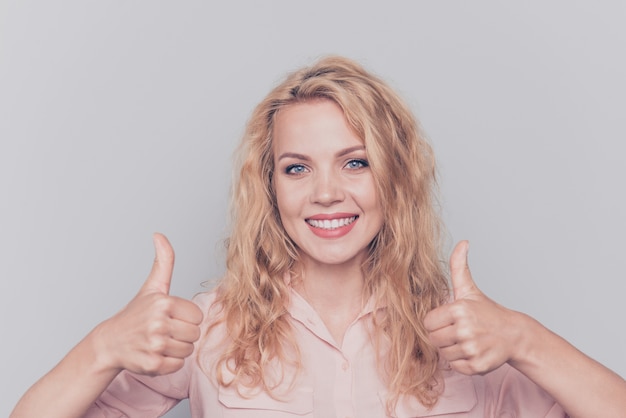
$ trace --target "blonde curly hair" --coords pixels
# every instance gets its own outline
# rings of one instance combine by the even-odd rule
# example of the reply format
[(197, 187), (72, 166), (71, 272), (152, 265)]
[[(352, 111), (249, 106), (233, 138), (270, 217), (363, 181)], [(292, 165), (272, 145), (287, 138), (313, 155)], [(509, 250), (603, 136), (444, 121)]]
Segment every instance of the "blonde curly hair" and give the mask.
[[(216, 366), (218, 384), (261, 388), (271, 394), (279, 383), (270, 378), (269, 365), (279, 363), (300, 367), (299, 351), (292, 334), (287, 312), (290, 290), (284, 278), (298, 261), (297, 248), (282, 226), (272, 185), (274, 162), (272, 148), (274, 116), (281, 109), (292, 104), (321, 98), (331, 100), (341, 107), (348, 122), (364, 143), (382, 207), (384, 224), (369, 246), (368, 258), (363, 267), (365, 287), (380, 309), (374, 317), (373, 338), (378, 353), (378, 369), (392, 395), (388, 404), (390, 409), (402, 394), (413, 396), (428, 407), (437, 402), (438, 352), (429, 343), (423, 320), (427, 312), (444, 303), (449, 293), (444, 266), (440, 258), (440, 218), (436, 209), (436, 173), (433, 153), (410, 110), (390, 87), (356, 63), (343, 57), (327, 57), (308, 67), (292, 73), (269, 93), (255, 109), (248, 123), (239, 151), (241, 167), (232, 194), (232, 233), (227, 242), (227, 273), (217, 289), (217, 302), (222, 309), (221, 322), (228, 331), (228, 340)], [(229, 370), (229, 379), (220, 371)]]

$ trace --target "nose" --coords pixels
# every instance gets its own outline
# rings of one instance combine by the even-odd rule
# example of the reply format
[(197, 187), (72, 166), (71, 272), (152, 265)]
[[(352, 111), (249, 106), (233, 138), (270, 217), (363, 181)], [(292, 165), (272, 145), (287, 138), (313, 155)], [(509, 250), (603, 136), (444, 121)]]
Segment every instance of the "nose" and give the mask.
[(345, 195), (343, 185), (340, 176), (335, 174), (331, 171), (324, 171), (315, 173), (312, 184), (311, 201), (313, 203), (329, 206), (340, 202), (345, 199)]

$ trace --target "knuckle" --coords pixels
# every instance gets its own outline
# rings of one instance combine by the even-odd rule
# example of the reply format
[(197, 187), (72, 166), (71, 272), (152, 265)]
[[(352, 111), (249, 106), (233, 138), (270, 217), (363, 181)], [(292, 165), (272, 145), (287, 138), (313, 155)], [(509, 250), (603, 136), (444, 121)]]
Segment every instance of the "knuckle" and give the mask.
[(152, 321), (151, 321), (148, 327), (149, 334), (154, 338), (168, 334), (169, 329), (168, 325), (164, 319), (157, 319)]
[(475, 375), (479, 373), (478, 372), (475, 365), (471, 362), (470, 361), (467, 365), (467, 370), (468, 370), (467, 374), (471, 375)]
[(467, 316), (469, 307), (468, 308), (468, 304), (466, 300), (459, 300), (450, 306), (450, 312), (453, 318), (457, 321)]
[(460, 325), (457, 329), (457, 337), (459, 341), (468, 342), (475, 339), (475, 332), (473, 328), (468, 326), (464, 324), (460, 324)]
[(159, 375), (162, 370), (164, 362), (164, 357), (157, 355), (150, 355), (145, 361), (143, 365), (143, 374), (152, 376)]
[(463, 352), (467, 357), (471, 358), (475, 358), (478, 354), (479, 351), (478, 346), (476, 342), (472, 340), (462, 342), (461, 347)]
[(472, 373), (475, 374), (482, 375), (488, 372), (487, 365), (484, 360), (478, 358), (470, 362), (470, 366), (472, 370)]
[(174, 304), (174, 302), (172, 298), (166, 295), (158, 295), (158, 296), (154, 303), (155, 308), (160, 312), (162, 312), (169, 315), (171, 312), (173, 308)]
[(159, 353), (159, 354), (164, 352), (167, 346), (167, 342), (166, 342), (165, 338), (159, 337), (154, 337), (150, 339), (149, 344), (149, 350), (153, 353)]

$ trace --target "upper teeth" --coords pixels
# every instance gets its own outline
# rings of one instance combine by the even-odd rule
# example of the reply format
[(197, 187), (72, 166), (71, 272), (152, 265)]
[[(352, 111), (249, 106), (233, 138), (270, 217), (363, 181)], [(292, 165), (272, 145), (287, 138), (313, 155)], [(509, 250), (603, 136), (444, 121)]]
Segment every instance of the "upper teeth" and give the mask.
[(353, 217), (328, 220), (322, 220), (308, 219), (307, 222), (312, 226), (318, 228), (330, 230), (330, 229), (334, 229), (345, 226), (350, 224), (356, 220), (357, 216), (353, 216)]

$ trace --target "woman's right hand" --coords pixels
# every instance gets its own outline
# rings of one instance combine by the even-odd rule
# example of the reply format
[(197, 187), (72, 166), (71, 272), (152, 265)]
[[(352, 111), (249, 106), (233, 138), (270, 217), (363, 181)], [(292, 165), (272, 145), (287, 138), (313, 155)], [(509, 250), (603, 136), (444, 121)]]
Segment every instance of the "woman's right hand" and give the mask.
[(183, 367), (184, 359), (193, 353), (195, 342), (199, 339), (201, 332), (199, 326), (203, 318), (202, 312), (193, 302), (177, 297), (169, 295), (170, 284), (174, 265), (174, 252), (167, 238), (161, 234), (155, 234), (153, 238), (156, 252), (155, 260), (150, 274), (138, 293), (125, 308), (109, 319), (100, 324), (94, 331), (95, 335), (96, 348), (107, 368), (120, 370), (125, 369), (136, 373), (150, 375), (159, 375), (171, 373)]
[(39, 416), (54, 417), (81, 417), (106, 388), (120, 371), (125, 369), (139, 374), (158, 375), (171, 373), (183, 367), (185, 358), (192, 354), (195, 342), (200, 338), (200, 324), (203, 318), (202, 312), (192, 301), (168, 295), (174, 263), (174, 252), (166, 237), (160, 234), (154, 234), (156, 256), (151, 273), (137, 294), (126, 307), (109, 319), (100, 324), (69, 352), (54, 368), (31, 387), (18, 402), (11, 416), (15, 418)]

